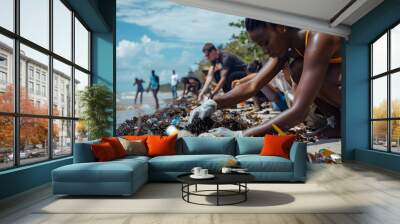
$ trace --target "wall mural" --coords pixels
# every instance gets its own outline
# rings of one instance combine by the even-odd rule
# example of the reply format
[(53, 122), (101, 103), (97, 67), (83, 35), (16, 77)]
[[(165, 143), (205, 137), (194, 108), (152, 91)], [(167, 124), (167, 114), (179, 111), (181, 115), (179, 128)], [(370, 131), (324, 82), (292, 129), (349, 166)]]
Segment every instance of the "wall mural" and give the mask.
[(207, 11), (200, 9), (183, 6), (167, 1), (131, 1), (117, 0), (117, 88), (118, 92), (117, 125), (117, 135), (144, 135), (151, 134), (162, 135), (177, 131), (179, 136), (263, 136), (267, 134), (295, 134), (297, 139), (309, 143), (309, 149), (316, 151), (310, 157), (317, 157), (323, 154), (340, 153), (341, 105), (341, 46), (343, 40), (339, 37), (313, 31), (302, 30), (282, 25)]

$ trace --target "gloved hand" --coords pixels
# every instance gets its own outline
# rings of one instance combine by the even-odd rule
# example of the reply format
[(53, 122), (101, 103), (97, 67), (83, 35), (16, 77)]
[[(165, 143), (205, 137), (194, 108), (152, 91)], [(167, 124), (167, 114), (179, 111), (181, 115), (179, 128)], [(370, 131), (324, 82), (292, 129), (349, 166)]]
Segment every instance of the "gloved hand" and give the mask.
[(233, 131), (227, 128), (223, 127), (219, 127), (219, 128), (212, 129), (208, 131), (211, 135), (212, 134), (217, 137), (243, 137), (243, 132), (241, 131)]
[(217, 104), (214, 100), (210, 99), (209, 99), (205, 101), (204, 101), (200, 106), (192, 110), (190, 114), (189, 121), (191, 123), (192, 123), (194, 119), (198, 117), (199, 118), (203, 120), (204, 118), (209, 117), (215, 112), (217, 108)]

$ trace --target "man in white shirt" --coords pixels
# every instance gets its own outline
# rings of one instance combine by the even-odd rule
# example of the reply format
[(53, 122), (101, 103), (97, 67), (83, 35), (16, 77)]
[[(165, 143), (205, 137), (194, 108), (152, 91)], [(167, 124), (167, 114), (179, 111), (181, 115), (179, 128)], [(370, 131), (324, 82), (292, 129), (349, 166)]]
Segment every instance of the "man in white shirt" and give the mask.
[(175, 71), (176, 70), (172, 70), (171, 81), (171, 86), (172, 96), (174, 100), (177, 98), (177, 88), (178, 80), (178, 76)]

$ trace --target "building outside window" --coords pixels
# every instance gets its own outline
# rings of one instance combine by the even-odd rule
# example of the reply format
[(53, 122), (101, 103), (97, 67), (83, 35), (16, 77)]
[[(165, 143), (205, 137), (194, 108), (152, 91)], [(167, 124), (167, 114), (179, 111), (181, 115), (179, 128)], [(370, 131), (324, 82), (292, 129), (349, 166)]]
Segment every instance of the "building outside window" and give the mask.
[(29, 94), (34, 94), (34, 83), (31, 81), (29, 81), (28, 84), (28, 88)]
[(29, 66), (28, 75), (29, 75), (29, 79), (33, 80), (34, 78), (34, 70), (32, 66)]
[(370, 44), (371, 62), (370, 88), (371, 102), (371, 149), (395, 153), (400, 153), (400, 73), (400, 26), (398, 23), (397, 25), (389, 29)]
[[(17, 29), (10, 29), (0, 24), (7, 32), (0, 29), (0, 84), (10, 85), (12, 88), (2, 90), (0, 85), (0, 96), (11, 96), (11, 100), (3, 105), (4, 101), (0, 101), (0, 123), (9, 129), (7, 135), (0, 137), (6, 140), (0, 141), (0, 157), (5, 159), (0, 160), (0, 170), (36, 163), (55, 158), (72, 155), (74, 141), (87, 139), (85, 129), (77, 128), (79, 116), (73, 113), (71, 105), (79, 101), (78, 90), (74, 92), (68, 87), (81, 82), (82, 76), (89, 81), (90, 73), (90, 43), (89, 39), (90, 33), (85, 24), (77, 18), (71, 8), (66, 6), (63, 0), (50, 0), (53, 4), (49, 4), (49, 0), (37, 0), (35, 1), (20, 1), (19, 13), (13, 13), (14, 17), (21, 16), (13, 19), (19, 21)], [(19, 88), (15, 88), (13, 69), (16, 62), (11, 60), (14, 56), (14, 51), (20, 59), (19, 63), (20, 71), (17, 78), (21, 81)], [(12, 100), (16, 90), (27, 94), (20, 94), (18, 99)], [(47, 93), (51, 76), (53, 80), (53, 90)], [(49, 113), (51, 96), (53, 100), (53, 114)], [(14, 105), (14, 101), (21, 110), (17, 113), (13, 111)], [(64, 59), (60, 62), (53, 58), (53, 53)], [(14, 135), (14, 125), (18, 125), (19, 132)], [(19, 52), (15, 51), (15, 43), (19, 44)], [(31, 132), (44, 133), (36, 135), (32, 138)], [(73, 73), (79, 73), (78, 77), (73, 80)], [(62, 103), (57, 106), (57, 102), (60, 95)], [(41, 11), (40, 15), (31, 13)], [(71, 56), (76, 55), (74, 63)], [(9, 31), (17, 34), (10, 36)], [(52, 29), (48, 28), (51, 23), (53, 25)], [(87, 49), (79, 49), (82, 45)], [(53, 49), (49, 48), (52, 41)], [(87, 81), (83, 85), (90, 85)], [(13, 155), (16, 148), (17, 155)], [(76, 43), (74, 48), (72, 43)], [(53, 70), (53, 74), (48, 73)], [(15, 141), (19, 145), (14, 145)], [(62, 85), (58, 84), (62, 81)]]

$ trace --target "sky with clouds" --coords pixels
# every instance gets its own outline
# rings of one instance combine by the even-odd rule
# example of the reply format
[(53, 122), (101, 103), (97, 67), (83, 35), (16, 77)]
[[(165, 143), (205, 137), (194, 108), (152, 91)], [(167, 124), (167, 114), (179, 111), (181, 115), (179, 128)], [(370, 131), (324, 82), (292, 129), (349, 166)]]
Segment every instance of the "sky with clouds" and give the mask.
[(160, 77), (161, 83), (169, 83), (172, 68), (176, 70), (180, 77), (186, 75), (190, 68), (195, 68), (196, 64), (203, 56), (201, 49), (205, 42), (211, 42), (217, 45), (228, 42), (232, 35), (240, 31), (236, 28), (231, 27), (227, 24), (234, 21), (238, 21), (240, 17), (217, 13), (196, 8), (184, 6), (165, 0), (117, 0), (117, 87), (119, 93), (136, 90), (132, 87), (132, 83), (135, 77), (141, 78), (145, 80), (147, 85), (150, 76), (150, 72), (153, 68)]

